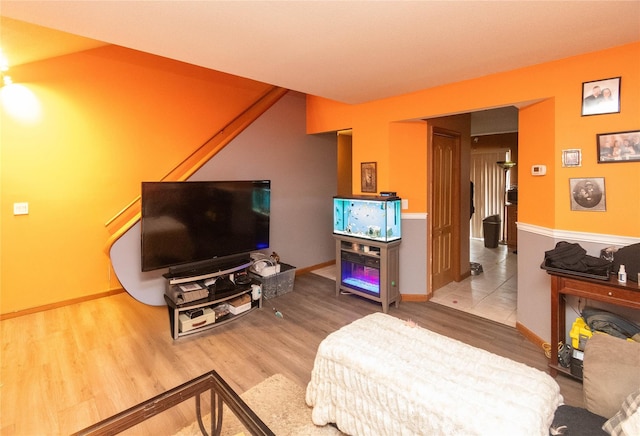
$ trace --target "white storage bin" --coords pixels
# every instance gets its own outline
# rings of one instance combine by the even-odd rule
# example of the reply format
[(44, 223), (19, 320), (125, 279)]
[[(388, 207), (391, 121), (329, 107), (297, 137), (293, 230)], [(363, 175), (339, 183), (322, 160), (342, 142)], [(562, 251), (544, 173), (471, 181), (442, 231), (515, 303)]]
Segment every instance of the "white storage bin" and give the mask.
[(180, 332), (187, 332), (191, 330), (215, 323), (216, 315), (213, 309), (209, 308), (205, 308), (203, 315), (193, 318), (189, 318), (186, 314), (182, 313), (179, 316), (179, 328)]

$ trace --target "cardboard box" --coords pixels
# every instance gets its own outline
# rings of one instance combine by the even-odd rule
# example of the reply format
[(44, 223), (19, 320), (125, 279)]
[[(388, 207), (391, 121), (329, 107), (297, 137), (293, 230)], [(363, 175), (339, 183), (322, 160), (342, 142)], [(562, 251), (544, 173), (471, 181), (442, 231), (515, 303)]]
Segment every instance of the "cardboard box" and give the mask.
[(245, 294), (241, 296), (231, 300), (228, 303), (229, 312), (235, 315), (248, 311), (251, 307), (251, 298), (250, 294)]
[(209, 325), (215, 323), (216, 318), (214, 310), (210, 308), (205, 308), (203, 315), (193, 318), (189, 318), (188, 314), (182, 313), (179, 316), (179, 332), (186, 332)]

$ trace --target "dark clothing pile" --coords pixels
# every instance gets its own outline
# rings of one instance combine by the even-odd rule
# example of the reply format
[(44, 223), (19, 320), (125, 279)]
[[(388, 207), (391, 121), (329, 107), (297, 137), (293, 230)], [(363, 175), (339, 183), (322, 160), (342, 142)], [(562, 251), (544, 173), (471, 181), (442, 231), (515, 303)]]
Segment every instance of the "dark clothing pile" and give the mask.
[(557, 243), (554, 249), (545, 252), (545, 266), (565, 270), (591, 274), (596, 275), (608, 276), (611, 269), (611, 262), (601, 258), (592, 256), (586, 254), (586, 250), (576, 243), (571, 243), (563, 241)]
[(638, 275), (640, 272), (640, 243), (629, 245), (619, 249), (614, 253), (613, 272), (617, 273), (619, 269), (620, 265), (625, 265), (628, 279), (635, 282), (638, 282)]

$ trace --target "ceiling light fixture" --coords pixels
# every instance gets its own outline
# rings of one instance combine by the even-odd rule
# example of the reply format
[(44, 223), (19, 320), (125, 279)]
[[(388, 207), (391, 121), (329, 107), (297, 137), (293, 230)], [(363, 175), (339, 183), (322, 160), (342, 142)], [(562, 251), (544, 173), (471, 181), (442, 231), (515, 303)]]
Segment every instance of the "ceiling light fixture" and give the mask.
[(0, 86), (4, 86), (9, 85), (13, 83), (11, 76), (10, 76), (6, 74), (9, 69), (9, 65), (7, 60), (3, 53), (1, 47), (0, 50), (0, 71), (1, 81)]

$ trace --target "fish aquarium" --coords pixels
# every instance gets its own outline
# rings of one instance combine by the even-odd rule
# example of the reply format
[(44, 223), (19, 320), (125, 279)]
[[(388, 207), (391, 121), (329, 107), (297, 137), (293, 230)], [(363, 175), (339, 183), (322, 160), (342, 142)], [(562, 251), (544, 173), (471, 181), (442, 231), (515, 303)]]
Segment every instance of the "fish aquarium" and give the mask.
[(352, 197), (333, 197), (334, 212), (333, 234), (344, 235), (382, 242), (389, 242), (401, 239), (401, 199), (397, 197), (361, 196)]

